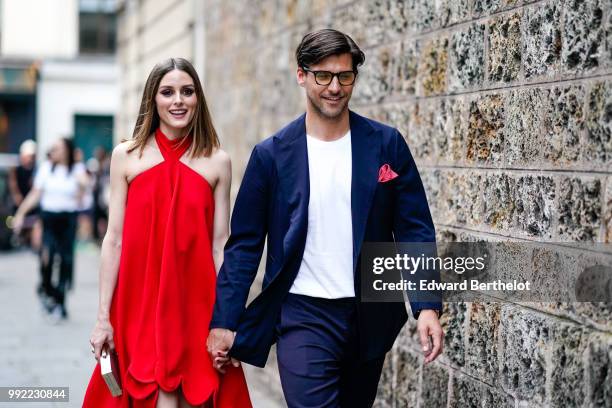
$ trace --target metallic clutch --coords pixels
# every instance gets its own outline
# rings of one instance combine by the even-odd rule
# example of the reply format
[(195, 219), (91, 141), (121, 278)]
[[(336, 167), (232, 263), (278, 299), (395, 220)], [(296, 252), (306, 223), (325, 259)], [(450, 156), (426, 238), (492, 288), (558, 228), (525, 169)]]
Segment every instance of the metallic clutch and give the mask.
[(122, 394), (121, 384), (118, 361), (117, 355), (115, 351), (111, 351), (103, 350), (100, 360), (101, 373), (113, 397), (121, 396)]

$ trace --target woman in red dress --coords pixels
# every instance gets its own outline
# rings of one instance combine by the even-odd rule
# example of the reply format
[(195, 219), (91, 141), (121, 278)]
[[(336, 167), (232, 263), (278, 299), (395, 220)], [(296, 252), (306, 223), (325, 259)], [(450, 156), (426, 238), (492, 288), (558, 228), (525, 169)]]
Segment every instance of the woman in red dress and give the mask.
[(121, 143), (113, 151), (111, 162), (111, 197), (109, 211), (109, 226), (102, 245), (100, 273), (100, 294), (98, 316), (90, 341), (97, 361), (104, 348), (114, 349), (117, 353), (123, 396), (112, 397), (96, 365), (84, 399), (84, 407), (140, 407), (155, 408), (198, 407), (247, 408), (251, 406), (242, 368), (230, 365), (223, 374), (216, 370), (207, 352), (206, 341), (215, 298), (216, 273), (222, 262), (223, 248), (229, 232), (229, 195), (231, 179), (231, 167), (229, 155), (221, 150), (197, 74), (189, 61), (173, 57), (156, 65), (147, 80), (132, 140)]

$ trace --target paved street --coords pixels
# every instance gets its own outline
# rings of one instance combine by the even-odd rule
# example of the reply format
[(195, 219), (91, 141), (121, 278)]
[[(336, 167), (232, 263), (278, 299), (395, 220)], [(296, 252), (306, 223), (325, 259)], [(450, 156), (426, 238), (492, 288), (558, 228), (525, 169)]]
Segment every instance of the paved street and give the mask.
[[(27, 407), (80, 407), (85, 389), (94, 367), (94, 363), (88, 342), (89, 335), (94, 323), (98, 298), (97, 294), (98, 250), (92, 246), (79, 248), (77, 258), (75, 276), (75, 289), (68, 297), (69, 320), (58, 325), (53, 325), (45, 318), (35, 295), (35, 286), (38, 282), (37, 257), (31, 253), (24, 251), (5, 254), (0, 254), (0, 326), (2, 330), (0, 337), (0, 386), (58, 386), (69, 387), (70, 403), (28, 403)], [(247, 378), (255, 408), (279, 408), (283, 406), (271, 399), (266, 389), (254, 384), (260, 384), (258, 369), (246, 366)], [(16, 404), (0, 403), (0, 407), (16, 406)]]

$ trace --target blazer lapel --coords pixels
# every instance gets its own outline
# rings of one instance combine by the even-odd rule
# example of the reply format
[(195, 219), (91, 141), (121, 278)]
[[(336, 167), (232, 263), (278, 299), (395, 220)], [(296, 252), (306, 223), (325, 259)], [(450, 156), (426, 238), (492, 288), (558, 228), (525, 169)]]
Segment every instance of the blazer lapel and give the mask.
[(279, 185), (281, 193), (287, 201), (290, 218), (290, 225), (283, 242), (284, 258), (287, 259), (295, 255), (295, 251), (305, 244), (307, 230), (309, 195), (309, 174), (306, 139), (305, 120), (305, 113), (288, 126), (282, 135), (278, 137), (276, 141), (278, 149), (278, 165)]
[(363, 242), (366, 226), (374, 192), (378, 182), (378, 174), (380, 158), (381, 139), (377, 134), (374, 128), (362, 117), (351, 111), (350, 116), (352, 161), (351, 203), (353, 239), (353, 271), (356, 270), (358, 257)]

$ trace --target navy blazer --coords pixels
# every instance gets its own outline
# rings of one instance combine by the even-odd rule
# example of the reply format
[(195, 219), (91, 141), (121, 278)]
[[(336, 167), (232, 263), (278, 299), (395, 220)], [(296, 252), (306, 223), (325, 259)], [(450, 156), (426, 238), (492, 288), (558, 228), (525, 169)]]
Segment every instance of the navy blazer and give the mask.
[[(265, 365), (271, 347), (276, 340), (276, 326), (281, 304), (289, 291), (300, 267), (306, 241), (309, 198), (309, 178), (305, 118), (304, 114), (270, 137), (257, 144), (251, 154), (236, 200), (231, 222), (231, 234), (224, 251), (224, 261), (217, 280), (216, 300), (210, 328), (226, 328), (237, 332), (230, 354), (236, 359), (260, 367)], [(414, 161), (403, 137), (396, 129), (363, 117), (350, 111), (352, 162), (351, 203), (353, 238), (353, 262), (355, 274), (355, 294), (360, 297), (359, 256), (363, 242), (435, 242), (435, 232), (423, 186)], [(360, 336), (360, 356), (363, 361), (382, 356), (391, 348), (397, 335), (408, 318), (404, 303), (358, 303), (357, 313)], [(249, 290), (255, 278), (267, 235), (267, 260), (261, 293), (245, 308)], [(400, 176), (389, 183), (378, 183), (379, 168), (387, 163)], [(421, 309), (442, 309), (440, 302), (411, 302), (411, 309), (416, 319)]]

